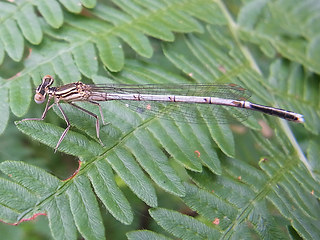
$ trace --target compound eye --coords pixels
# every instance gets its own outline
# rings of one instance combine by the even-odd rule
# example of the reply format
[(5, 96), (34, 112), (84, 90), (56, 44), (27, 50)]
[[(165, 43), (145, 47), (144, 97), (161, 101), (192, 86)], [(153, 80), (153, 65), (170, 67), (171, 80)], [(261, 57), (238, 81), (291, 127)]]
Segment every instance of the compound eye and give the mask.
[(44, 102), (45, 100), (45, 96), (40, 93), (36, 93), (34, 97), (34, 101), (38, 104), (40, 104)]

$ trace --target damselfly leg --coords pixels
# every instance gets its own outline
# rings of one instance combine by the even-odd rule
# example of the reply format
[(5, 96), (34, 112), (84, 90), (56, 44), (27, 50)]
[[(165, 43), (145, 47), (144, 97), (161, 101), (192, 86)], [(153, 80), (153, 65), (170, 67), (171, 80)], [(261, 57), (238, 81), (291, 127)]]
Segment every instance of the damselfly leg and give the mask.
[[(18, 124), (21, 122), (31, 120), (40, 121), (44, 120), (47, 114), (48, 110), (52, 108), (55, 104), (58, 107), (67, 125), (66, 129), (64, 131), (60, 137), (55, 147), (55, 148), (54, 152), (56, 152), (60, 144), (63, 140), (69, 130), (71, 126), (70, 122), (67, 116), (63, 110), (59, 102), (53, 103), (49, 106), (49, 103), (50, 99), (48, 99), (45, 110), (44, 111), (41, 117), (42, 118), (30, 118), (22, 119), (22, 120), (18, 122)], [(68, 102), (68, 104), (78, 109), (95, 118), (96, 120), (96, 135), (99, 142), (103, 147), (104, 145), (100, 137), (100, 126), (99, 119), (97, 115), (77, 105), (71, 102)], [(98, 106), (103, 124), (103, 125), (107, 125), (110, 123), (105, 123), (101, 107), (99, 103), (93, 102), (89, 102), (91, 103)]]
[[(97, 115), (79, 106), (73, 103), (68, 103), (72, 106), (79, 109), (80, 110), (88, 114), (96, 119), (96, 135), (101, 145), (104, 146), (104, 145), (100, 138), (100, 127), (99, 120)], [(100, 112), (101, 118), (104, 126), (105, 125), (106, 125), (104, 121), (104, 120), (101, 107), (99, 103), (91, 102), (89, 102), (97, 105), (98, 105)]]

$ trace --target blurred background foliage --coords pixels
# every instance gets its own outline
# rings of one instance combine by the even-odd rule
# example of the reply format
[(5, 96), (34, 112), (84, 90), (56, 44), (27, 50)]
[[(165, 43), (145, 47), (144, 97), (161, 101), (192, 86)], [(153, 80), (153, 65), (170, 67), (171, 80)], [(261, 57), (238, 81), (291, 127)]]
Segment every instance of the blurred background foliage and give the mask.
[[(237, 77), (237, 67), (247, 75), (247, 68), (256, 72), (260, 77), (254, 76), (252, 82), (244, 80), (240, 77), (240, 82), (254, 93), (253, 99), (260, 103), (273, 103), (274, 98), (268, 99), (268, 94), (274, 90), (278, 104), (305, 114), (306, 126), (290, 124), (290, 131), (311, 163), (315, 176), (319, 171), (318, 155), (319, 151), (319, 93), (317, 97), (319, 86), (319, 45), (320, 39), (319, 22), (308, 22), (308, 27), (301, 27), (304, 18), (320, 7), (316, 1), (311, 1), (297, 9), (302, 10), (295, 16), (276, 10), (296, 5), (292, 1), (230, 0), (228, 1), (213, 1), (217, 8), (210, 19), (205, 20), (209, 13), (202, 14), (195, 9), (193, 14), (198, 20), (188, 22), (190, 28), (184, 25), (171, 27), (174, 34), (170, 35), (171, 31), (157, 33), (156, 21), (149, 23), (149, 43), (144, 45), (134, 42), (134, 36), (127, 37), (133, 44), (124, 43), (127, 35), (122, 35), (122, 48), (124, 56), (117, 52), (112, 55), (103, 56), (103, 51), (110, 52), (97, 46), (100, 52), (96, 74), (118, 80), (124, 80), (126, 76), (131, 74), (132, 66), (144, 67), (151, 69), (156, 65), (164, 72), (187, 78), (188, 66), (179, 62), (179, 58), (189, 60), (192, 65), (197, 52), (189, 52), (184, 44), (190, 39), (210, 33), (215, 36), (217, 41), (227, 39), (221, 34), (230, 30), (231, 39), (237, 43), (243, 55), (234, 57), (239, 49), (229, 49), (235, 46), (231, 41), (221, 43), (221, 54), (224, 50), (236, 59), (246, 59), (241, 62), (237, 62), (232, 70)], [(124, 17), (126, 11), (131, 5), (131, 1), (111, 1), (101, 0), (96, 7), (94, 1), (80, 1), (86, 8), (74, 8), (65, 1), (52, 1), (56, 7), (50, 11), (62, 16), (62, 20), (48, 16), (43, 21), (42, 16), (44, 12), (38, 4), (35, 13), (41, 19), (41, 27), (43, 31), (43, 38), (27, 38), (21, 57), (13, 53), (4, 55), (0, 69), (1, 85), (4, 86), (20, 72), (32, 75), (33, 83), (31, 93), (44, 74), (54, 74), (59, 84), (80, 80), (90, 82), (92, 78), (82, 72), (70, 79), (71, 72), (42, 72), (47, 69), (36, 68), (37, 64), (28, 59), (29, 53), (41, 52), (41, 48), (49, 46), (48, 54), (54, 53), (58, 44), (66, 44), (66, 48), (61, 47), (61, 51), (69, 48), (68, 42), (82, 35), (76, 31), (72, 33), (72, 27), (84, 24), (84, 28), (95, 27), (94, 23), (86, 22), (76, 16), (98, 16), (103, 19), (103, 10), (109, 7), (116, 9), (114, 16)], [(26, 135), (19, 131), (14, 122), (26, 117), (40, 117), (44, 108), (31, 101), (30, 106), (26, 105), (27, 113), (18, 117), (11, 113), (9, 118), (2, 126), (3, 132), (0, 136), (0, 163), (7, 160), (22, 161), (40, 167), (60, 179), (68, 179), (78, 167), (78, 156), (59, 152), (53, 155), (53, 148), (32, 139), (32, 134)], [(235, 149), (234, 157), (243, 163), (261, 169), (261, 160), (270, 155), (280, 159), (291, 158), (298, 163), (298, 150), (288, 134), (283, 133), (283, 127), (275, 120), (256, 116), (243, 125), (235, 124), (230, 127), (234, 137)], [(134, 213), (134, 219), (131, 225), (124, 225), (113, 218), (106, 210), (103, 204), (99, 202), (107, 239), (126, 239), (126, 232), (141, 229), (148, 229), (169, 236), (153, 219), (148, 212), (149, 207), (135, 195), (119, 176), (116, 176), (116, 182), (130, 203)], [(15, 226), (0, 224), (0, 231), (3, 239), (52, 239), (46, 216), (39, 216), (35, 220)], [(169, 194), (157, 185), (153, 184), (156, 190), (159, 206), (177, 211), (190, 216), (195, 216), (203, 222), (208, 220), (199, 215), (177, 196)], [(278, 235), (299, 239), (299, 232), (278, 212), (278, 208), (269, 203), (270, 211), (283, 232)], [(194, 172), (187, 170), (178, 163), (167, 152), (171, 166), (183, 181), (190, 182), (190, 178), (200, 186), (209, 191)], [(215, 147), (222, 166), (222, 176), (235, 174), (229, 161), (232, 150), (220, 145)], [(45, 121), (56, 126), (65, 127), (65, 121), (58, 117), (54, 111), (49, 111)], [(269, 238), (254, 228), (258, 234), (253, 231), (244, 237)], [(295, 94), (302, 92), (307, 96), (313, 89), (315, 93), (308, 99), (299, 96), (295, 99)], [(0, 9), (1, 20), (10, 18), (6, 13), (6, 9)], [(310, 229), (310, 235), (300, 231), (300, 237), (315, 236)], [(208, 4), (208, 1), (194, 1), (194, 5)], [(23, 1), (16, 1), (13, 5), (23, 6)], [(80, 129), (73, 128), (72, 131), (83, 133)], [(220, 82), (229, 82), (232, 74), (228, 78)], [(24, 85), (21, 85), (20, 93), (24, 93)], [(271, 7), (268, 12), (263, 10), (267, 6)], [(117, 27), (116, 19), (110, 21)], [(219, 232), (226, 233), (222, 226)], [(152, 4), (152, 1), (145, 1), (145, 4)], [(273, 19), (269, 17), (271, 13), (275, 14)], [(263, 119), (259, 121), (261, 127), (257, 124), (257, 119)], [(207, 69), (204, 63), (201, 70)], [(140, 4), (144, 1), (132, 1)], [(314, 31), (309, 31), (310, 24)], [(219, 71), (224, 72), (223, 65)], [(264, 87), (256, 86), (257, 82)], [(4, 40), (2, 36), (1, 50)], [(279, 83), (280, 79), (288, 79)], [(239, 38), (233, 38), (235, 33)], [(66, 22), (62, 22), (65, 15)], [(150, 28), (153, 23), (155, 29)], [(282, 96), (287, 90), (290, 92)], [(173, 232), (176, 237), (179, 233)], [(294, 18), (298, 23), (292, 22)], [(202, 33), (197, 30), (202, 29)]]

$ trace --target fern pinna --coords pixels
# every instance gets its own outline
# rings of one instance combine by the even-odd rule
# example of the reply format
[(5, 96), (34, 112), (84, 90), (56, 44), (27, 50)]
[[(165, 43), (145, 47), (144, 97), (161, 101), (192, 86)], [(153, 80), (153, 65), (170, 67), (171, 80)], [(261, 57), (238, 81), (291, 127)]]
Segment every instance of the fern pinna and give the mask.
[[(315, 239), (319, 238), (319, 132), (319, 57), (318, 1), (278, 0), (253, 0), (243, 3), (203, 0), (146, 1), (142, 0), (98, 1), (86, 0), (74, 1), (45, 1), (0, 2), (0, 77), (0, 106), (1, 158), (0, 218), (2, 222), (19, 226), (13, 233), (8, 225), (0, 224), (3, 237), (18, 233), (29, 220), (47, 218), (51, 236), (55, 239), (77, 239), (79, 233), (86, 239), (124, 238), (133, 239), (168, 239), (172, 238), (191, 239), (259, 238), (264, 239), (292, 238)], [(141, 115), (120, 103), (102, 103), (102, 110), (108, 124), (101, 128), (100, 137), (105, 146), (98, 144), (93, 118), (65, 105), (62, 106), (69, 118), (72, 128), (59, 147), (63, 155), (52, 153), (63, 129), (52, 114), (47, 122), (26, 121), (14, 126), (13, 121), (38, 114), (42, 111), (32, 103), (33, 87), (39, 85), (41, 75), (51, 74), (62, 84), (80, 81), (97, 84), (106, 83), (179, 83), (236, 83), (253, 92), (253, 101), (268, 105), (280, 106), (303, 114), (306, 120), (303, 126), (256, 114), (240, 124), (189, 124), (184, 121), (168, 121), (162, 118)], [(64, 181), (54, 175), (58, 167), (52, 160), (67, 160), (71, 155), (79, 159), (79, 169)], [(99, 115), (94, 106), (83, 104), (85, 108)], [(147, 216), (148, 224), (139, 224), (140, 216)], [(143, 215), (136, 206), (146, 205)], [(27, 135), (22, 142), (23, 135), (16, 132), (16, 128)], [(59, 118), (64, 117), (54, 108)]]

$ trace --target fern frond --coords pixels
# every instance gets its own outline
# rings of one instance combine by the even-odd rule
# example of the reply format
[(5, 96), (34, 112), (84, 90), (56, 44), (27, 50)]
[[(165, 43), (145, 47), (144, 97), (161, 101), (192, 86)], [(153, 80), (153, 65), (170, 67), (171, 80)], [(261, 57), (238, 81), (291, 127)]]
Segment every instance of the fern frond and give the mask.
[[(150, 58), (153, 54), (153, 50), (149, 41), (145, 35), (147, 35), (167, 41), (174, 41), (173, 31), (184, 32), (203, 32), (202, 26), (188, 13), (191, 7), (195, 6), (197, 1), (178, 1), (166, 2), (158, 1), (157, 4), (146, 4), (142, 2), (127, 2), (116, 1), (115, 4), (119, 6), (122, 11), (105, 5), (98, 5), (96, 9), (90, 12), (95, 16), (99, 18), (99, 20), (87, 17), (77, 15), (66, 14), (66, 25), (62, 28), (58, 30), (54, 30), (51, 28), (47, 28), (47, 32), (54, 38), (66, 40), (70, 44), (71, 48), (89, 43), (94, 43), (98, 49), (100, 58), (110, 71), (117, 71), (121, 70), (124, 64), (124, 54), (122, 49), (122, 45), (118, 38), (120, 38), (139, 54), (144, 57)], [(203, 10), (206, 6), (212, 8), (213, 4), (208, 1), (203, 1), (203, 5), (199, 5)], [(92, 59), (87, 60), (92, 62)]]
[(112, 152), (108, 155), (107, 160), (115, 171), (135, 194), (143, 201), (148, 205), (153, 207), (157, 206), (157, 198), (155, 190), (149, 178), (145, 174), (132, 155), (126, 150), (120, 148)]
[[(303, 113), (306, 120), (306, 128), (313, 134), (319, 134), (319, 123), (316, 119), (320, 117), (319, 101), (318, 94), (320, 87), (316, 78), (310, 76), (304, 72), (300, 65), (292, 63), (290, 64), (280, 60), (270, 64), (270, 74), (268, 78), (268, 82), (263, 81), (262, 77), (258, 75), (250, 67), (250, 62), (245, 57), (235, 43), (230, 41), (230, 33), (221, 30), (217, 27), (208, 27), (209, 36), (201, 35), (200, 39), (196, 34), (190, 34), (178, 44), (164, 44), (164, 52), (168, 59), (176, 66), (187, 74), (202, 82), (210, 82), (214, 81), (223, 82), (234, 82), (247, 87), (254, 93), (252, 101), (263, 103), (267, 105), (277, 105), (283, 108)], [(248, 120), (243, 123), (252, 129), (260, 129), (256, 122)], [(223, 49), (227, 42), (228, 47), (224, 53)], [(232, 49), (229, 56), (225, 52), (229, 52), (228, 48)]]
[[(59, 29), (55, 30), (42, 22), (41, 28), (55, 40), (45, 38), (39, 46), (32, 46), (32, 52), (25, 62), (28, 68), (19, 73), (19, 77), (10, 80), (10, 84), (2, 83), (3, 87), (9, 87), (12, 92), (21, 90), (15, 88), (25, 79), (26, 94), (23, 100), (19, 94), (12, 94), (10, 98), (13, 102), (11, 106), (13, 113), (18, 116), (24, 115), (30, 104), (31, 98), (29, 97), (31, 86), (28, 80), (31, 76), (36, 86), (39, 84), (39, 72), (59, 76), (64, 83), (70, 83), (81, 79), (81, 74), (90, 78), (96, 74), (98, 70), (98, 59), (95, 47), (96, 46), (100, 58), (103, 64), (113, 71), (117, 71), (121, 70), (124, 64), (124, 55), (119, 38), (124, 41), (142, 56), (149, 57), (153, 54), (153, 50), (145, 34), (167, 40), (173, 40), (173, 38), (168, 39), (163, 35), (154, 36), (151, 25), (149, 28), (144, 26), (146, 22), (159, 22), (160, 26), (156, 29), (167, 28), (173, 37), (172, 31), (188, 32), (191, 31), (203, 31), (202, 26), (194, 20), (191, 13), (184, 16), (181, 15), (181, 11), (190, 12), (194, 6), (199, 12), (201, 8), (214, 9), (213, 3), (207, 0), (201, 5), (197, 6), (196, 1), (179, 1), (154, 5), (150, 9), (142, 7), (142, 10), (138, 15), (125, 13), (113, 8), (100, 5), (91, 13), (99, 19), (65, 13), (64, 26)], [(0, 35), (9, 38), (11, 35), (13, 39), (3, 39), (4, 44), (10, 44), (12, 51), (18, 51), (22, 57), (23, 45), (23, 41), (15, 46), (21, 34), (13, 29), (16, 28), (11, 26), (7, 28), (15, 33), (10, 34), (8, 33)], [(47, 3), (40, 1), (42, 6), (49, 11), (49, 4), (54, 4), (54, 0)], [(169, 24), (167, 20), (169, 16), (174, 17)], [(134, 3), (141, 8), (142, 3)], [(17, 11), (17, 7), (12, 7), (13, 11)], [(125, 11), (126, 6), (121, 6)], [(166, 31), (160, 31), (162, 35)], [(18, 100), (20, 104), (15, 104)], [(181, 25), (181, 21), (185, 22)]]
[[(61, 146), (61, 150), (73, 155), (77, 155), (81, 160), (85, 160), (89, 165), (96, 164), (101, 159), (106, 159), (117, 173), (128, 185), (135, 194), (142, 200), (153, 207), (157, 206), (156, 194), (149, 195), (154, 191), (141, 168), (145, 170), (157, 185), (169, 192), (178, 196), (188, 196), (185, 186), (182, 186), (179, 179), (168, 163), (167, 157), (160, 151), (159, 145), (183, 166), (193, 171), (191, 176), (200, 171), (204, 166), (209, 167), (212, 172), (224, 175), (231, 174), (233, 179), (241, 178), (248, 186), (243, 187), (232, 180), (218, 182), (213, 178), (203, 175), (211, 185), (224, 186), (225, 192), (220, 192), (215, 188), (206, 191), (214, 190), (219, 196), (228, 195), (228, 199), (211, 201), (211, 204), (219, 204), (220, 212), (210, 214), (221, 218), (226, 215), (231, 219), (227, 223), (221, 222), (221, 226), (237, 224), (238, 214), (248, 207), (247, 203), (253, 201), (259, 204), (258, 210), (251, 206), (247, 213), (241, 217), (254, 224), (256, 233), (261, 236), (267, 236), (272, 233), (271, 237), (278, 236), (280, 230), (273, 225), (273, 217), (266, 209), (261, 213), (257, 211), (264, 205), (266, 196), (273, 203), (286, 218), (299, 217), (286, 215), (288, 206), (282, 206), (274, 196), (274, 189), (269, 187), (269, 181), (273, 181), (276, 186), (281, 183), (279, 176), (295, 176), (290, 184), (283, 184), (291, 193), (295, 191), (289, 187), (301, 183), (307, 187), (296, 192), (294, 196), (283, 197), (299, 199), (295, 204), (299, 204), (303, 208), (302, 202), (312, 200), (307, 196), (312, 190), (317, 191), (318, 187), (314, 181), (306, 171), (299, 177), (297, 172), (304, 168), (294, 155), (294, 151), (283, 135), (278, 136), (279, 141), (283, 139), (280, 150), (274, 143), (267, 142), (261, 138), (257, 138), (258, 142), (263, 146), (270, 156), (268, 162), (277, 159), (276, 163), (283, 163), (288, 162), (289, 165), (273, 165), (271, 172), (261, 164), (261, 168), (268, 173), (258, 172), (253, 168), (239, 162), (228, 161), (228, 165), (224, 167), (226, 173), (222, 172), (219, 160), (210, 142), (214, 139), (218, 146), (225, 146), (224, 139), (214, 138), (215, 132), (223, 131), (217, 126), (196, 126), (179, 123), (174, 123), (159, 119), (142, 119), (123, 105), (116, 103), (104, 103), (103, 107), (105, 116), (113, 116), (106, 119), (110, 124), (101, 129), (101, 140), (107, 143), (107, 151), (103, 150), (96, 142), (90, 141), (78, 133), (69, 132)], [(120, 81), (133, 82), (138, 79), (143, 82), (155, 79), (165, 78), (169, 81), (175, 82), (182, 80), (156, 67), (134, 61), (128, 61), (127, 67), (120, 73), (111, 75)], [(54, 147), (63, 129), (57, 127), (50, 124), (39, 122), (25, 122), (18, 125), (19, 129), (45, 144)], [(70, 122), (90, 136), (95, 139), (95, 130), (91, 118), (68, 106), (63, 106), (65, 111), (69, 118)], [(247, 234), (250, 230), (241, 225), (234, 234)], [(167, 229), (160, 220), (159, 224), (176, 236), (180, 236), (180, 230)], [(202, 208), (185, 202), (201, 214), (207, 216)], [(101, 77), (93, 77), (95, 83), (111, 81)], [(289, 161), (278, 157), (281, 151), (286, 151)], [(301, 234), (310, 235), (316, 234), (315, 228), (305, 232), (301, 230)], [(305, 223), (294, 225), (295, 228), (300, 229), (306, 227)], [(200, 158), (193, 153), (197, 149), (201, 154)], [(306, 211), (310, 212), (310, 209), (302, 209), (300, 214)], [(99, 197), (104, 196), (96, 190)], [(230, 191), (234, 191), (234, 196), (230, 195)], [(240, 209), (233, 209), (234, 204)], [(201, 181), (194, 178), (195, 183)], [(250, 179), (243, 179), (248, 175)], [(240, 196), (238, 191), (242, 193), (242, 199)], [(272, 180), (267, 180), (269, 175)], [(230, 190), (225, 186), (230, 185)], [(208, 221), (214, 221), (211, 217)], [(211, 131), (207, 129), (217, 129)], [(254, 186), (253, 191), (250, 186)]]
[(69, 199), (70, 208), (74, 219), (75, 224), (80, 233), (87, 239), (105, 239), (105, 231), (104, 227), (102, 223), (102, 219), (97, 200), (93, 192), (87, 190), (91, 187), (87, 176), (80, 175), (73, 180), (73, 184), (68, 187), (66, 193)]
[[(224, 162), (227, 173), (224, 177), (213, 176), (209, 171), (205, 170), (203, 176), (194, 172), (190, 172), (192, 179), (207, 191), (201, 191), (193, 186), (186, 187), (186, 196), (184, 199), (187, 205), (198, 212), (206, 221), (211, 222), (215, 219), (219, 219), (219, 225), (217, 226), (224, 237), (233, 238), (249, 233), (252, 227), (261, 238), (267, 238), (274, 239), (280, 236), (284, 237), (279, 228), (272, 223), (275, 216), (270, 215), (270, 212), (267, 207), (269, 201), (278, 209), (285, 218), (293, 220), (292, 224), (297, 231), (306, 239), (319, 237), (318, 223), (319, 215), (314, 212), (316, 201), (317, 197), (311, 194), (312, 190), (319, 192), (319, 186), (312, 178), (305, 169), (303, 165), (295, 158), (285, 159), (276, 159), (271, 156), (258, 163), (262, 171), (252, 167), (242, 162), (234, 160), (228, 160)], [(278, 154), (276, 158), (280, 158)]]
[[(57, 0), (50, 0), (48, 1), (36, 1), (32, 2), (18, 1), (14, 3), (1, 2), (0, 4), (1, 12), (0, 37), (4, 46), (4, 49), (11, 58), (15, 61), (19, 61), (22, 59), (24, 48), (24, 38), (33, 44), (39, 44), (43, 38), (43, 30), (40, 25), (40, 19), (36, 14), (37, 9), (41, 15), (50, 26), (54, 28), (58, 28), (62, 26), (64, 20), (63, 17), (63, 11)], [(80, 13), (82, 9), (81, 3), (78, 1), (60, 1), (70, 12), (76, 13)], [(86, 7), (91, 8), (95, 6), (95, 1), (82, 1), (82, 4)]]
[(170, 240), (171, 238), (166, 237), (163, 235), (158, 234), (147, 230), (139, 230), (141, 231), (136, 231), (127, 233), (127, 236), (129, 240), (133, 240), (137, 239), (144, 240), (152, 239), (157, 240)]
[[(318, 93), (319, 93), (320, 87), (318, 80), (315, 76), (308, 76), (300, 65), (295, 63), (289, 63), (285, 61), (281, 60), (277, 60), (271, 64), (270, 71), (270, 75), (268, 79), (268, 82), (270, 86), (275, 89), (276, 96), (274, 97), (279, 105), (284, 106), (289, 109), (294, 109), (298, 112), (303, 112), (305, 117), (306, 121), (304, 125), (307, 130), (312, 134), (319, 135), (320, 131), (320, 124), (318, 120), (320, 116), (320, 112), (319, 103), (320, 101)], [(286, 96), (286, 99), (285, 99), (280, 96)]]
[(166, 209), (159, 208), (155, 209), (151, 209), (150, 212), (151, 215), (158, 223), (160, 225), (169, 232), (175, 236), (182, 239), (214, 239), (219, 237), (218, 231), (205, 225), (205, 224), (191, 217), (182, 214), (178, 212)]
[[(0, 104), (0, 113), (1, 111), (0, 120), (0, 135), (5, 130), (7, 123), (9, 119), (9, 103), (8, 105), (9, 98), (8, 93), (8, 89), (4, 88), (0, 89), (0, 98), (3, 99)], [(1, 82), (1, 78), (0, 80)]]
[[(125, 224), (129, 224), (132, 222), (133, 218), (132, 212), (129, 203), (123, 194), (118, 188), (114, 180), (113, 181), (114, 176), (109, 164), (104, 161), (98, 161), (92, 166), (88, 172), (88, 175), (96, 193), (103, 203), (107, 208), (117, 219)], [(112, 198), (108, 198), (111, 194)]]
[(291, 60), (299, 63), (303, 65), (308, 69), (320, 74), (319, 55), (319, 33), (320, 29), (318, 23), (320, 19), (318, 13), (320, 9), (319, 2), (315, 0), (299, 1), (287, 1), (283, 0), (279, 1), (263, 1), (257, 0), (255, 1), (249, 1), (241, 10), (238, 16), (238, 21), (240, 29), (241, 38), (246, 41), (252, 42), (258, 45), (267, 56), (274, 56), (276, 52)]
[[(184, 119), (171, 122), (161, 118), (139, 114), (120, 102), (101, 102), (103, 114), (108, 125), (101, 127), (100, 136), (105, 146), (98, 144), (93, 118), (66, 104), (61, 105), (73, 126), (57, 150), (79, 158), (81, 162), (79, 172), (67, 180), (62, 181), (41, 169), (22, 162), (7, 161), (0, 163), (0, 170), (10, 178), (0, 177), (0, 219), (5, 222), (15, 224), (32, 219), (41, 213), (48, 216), (51, 233), (55, 239), (76, 239), (78, 231), (85, 239), (105, 239), (105, 232), (99, 202), (120, 222), (127, 225), (133, 221), (133, 208), (114, 180), (116, 173), (138, 198), (152, 208), (149, 212), (157, 223), (174, 236), (185, 239), (237, 238), (289, 238), (294, 231), (306, 239), (319, 238), (319, 184), (311, 175), (319, 173), (317, 162), (317, 135), (320, 131), (319, 86), (317, 77), (298, 64), (279, 58), (266, 60), (264, 54), (271, 58), (277, 51), (289, 59), (298, 62), (315, 72), (319, 72), (315, 57), (317, 38), (300, 26), (294, 30), (286, 31), (282, 29), (293, 16), (292, 9), (307, 9), (306, 22), (317, 15), (310, 11), (309, 5), (301, 3), (291, 8), (285, 1), (250, 1), (240, 9), (237, 26), (223, 1), (217, 0), (131, 1), (119, 0), (107, 5), (102, 4), (80, 16), (63, 12), (63, 19), (59, 16), (52, 16), (51, 4), (59, 4), (53, 0), (37, 4), (40, 14), (47, 14), (46, 22), (38, 19), (41, 32), (46, 34), (40, 44), (32, 47), (31, 53), (24, 62), (25, 68), (14, 78), (6, 80), (0, 79), (0, 103), (0, 130), (4, 130), (9, 117), (9, 100), (12, 112), (19, 117), (25, 114), (30, 105), (32, 92), (31, 79), (35, 85), (39, 85), (39, 73), (55, 75), (65, 83), (78, 81), (84, 76), (89, 78), (95, 83), (238, 83), (253, 92), (253, 102), (284, 108), (304, 114), (306, 121), (305, 125), (312, 138), (309, 142), (308, 156), (313, 162), (307, 170), (301, 160), (305, 158), (290, 129), (285, 127), (272, 117), (256, 116), (243, 123), (250, 135), (250, 141), (234, 133), (230, 126), (217, 123), (214, 116), (211, 123), (197, 125), (185, 123)], [(8, 15), (0, 30), (0, 61), (4, 53), (2, 46), (12, 59), (21, 59), (23, 48), (23, 34), (27, 35), (17, 21)], [(50, 147), (54, 148), (64, 128), (40, 121), (25, 121), (17, 124), (17, 128), (28, 136)], [(181, 200), (199, 214), (194, 218), (175, 211), (159, 207), (161, 203), (156, 193), (156, 187)], [(128, 233), (130, 239), (147, 238), (167, 239), (162, 235), (147, 230)], [(262, 136), (257, 118), (264, 118), (275, 137), (268, 139)], [(60, 0), (69, 12), (78, 13), (80, 9), (77, 1)], [(263, 52), (247, 48), (242, 41), (255, 43)], [(295, 43), (300, 36), (306, 37), (296, 45), (290, 44), (283, 46), (287, 37)], [(291, 128), (298, 135), (307, 131), (292, 123)], [(85, 103), (78, 104), (99, 115), (98, 109)], [(97, 3), (93, 0), (81, 0), (82, 5), (89, 7)], [(290, 10), (288, 16), (280, 16), (277, 8)], [(22, 14), (20, 21), (34, 21), (29, 16)], [(127, 60), (132, 52), (143, 59)], [(14, 13), (19, 10), (11, 3), (9, 10)], [(193, 185), (184, 182), (187, 177), (192, 178)], [(145, 58), (151, 57), (154, 53), (158, 54), (146, 63)], [(162, 43), (151, 41), (149, 37), (157, 38)], [(39, 36), (38, 28), (30, 35)], [(303, 47), (309, 43), (309, 53)], [(154, 50), (162, 48), (164, 55)], [(57, 115), (63, 118), (58, 110), (53, 108)], [(305, 21), (301, 12), (299, 19)], [(29, 2), (21, 5), (30, 7)], [(259, 11), (250, 13), (257, 7)], [(51, 26), (61, 26), (58, 30)], [(18, 34), (16, 39), (12, 39), (14, 34)], [(2, 32), (8, 32), (4, 38)], [(276, 21), (282, 22), (278, 27)], [(134, 51), (128, 50), (127, 45)]]
[(310, 141), (307, 151), (308, 158), (312, 167), (314, 171), (313, 171), (315, 175), (317, 181), (319, 182), (320, 180), (320, 168), (318, 158), (320, 151), (319, 153), (318, 143), (318, 139), (314, 139), (313, 141)]
[[(76, 228), (88, 239), (104, 239), (104, 228), (101, 217), (96, 198), (90, 188), (89, 178), (91, 179), (94, 188), (97, 194), (115, 216), (125, 223), (131, 222), (130, 215), (131, 211), (127, 202), (124, 197), (119, 198), (119, 191), (114, 199), (112, 195), (116, 192), (107, 192), (105, 186), (101, 189), (101, 184), (105, 184), (114, 190), (118, 191), (111, 179), (103, 178), (100, 174), (93, 176), (94, 169), (90, 169), (89, 176), (79, 175), (70, 183), (61, 182), (51, 175), (38, 168), (20, 162), (12, 162), (8, 161), (1, 164), (1, 170), (10, 176), (16, 183), (3, 179), (0, 180), (7, 185), (3, 188), (3, 194), (10, 195), (16, 194), (16, 201), (12, 201), (6, 204), (2, 201), (1, 205), (4, 211), (1, 211), (1, 218), (8, 222), (17, 221), (21, 221), (40, 212), (44, 212), (48, 215), (49, 221), (53, 236), (57, 239), (76, 239), (76, 234), (75, 230)], [(29, 208), (22, 211), (21, 207), (18, 207), (18, 203), (25, 206), (30, 206)], [(35, 179), (38, 184), (32, 186), (28, 183), (34, 182)], [(100, 170), (104, 170), (109, 166), (105, 164)], [(102, 167), (101, 163), (97, 167)], [(10, 186), (10, 190), (5, 188)], [(117, 204), (112, 203), (114, 200)], [(119, 206), (123, 206), (120, 210)], [(108, 174), (104, 171), (103, 174)]]

